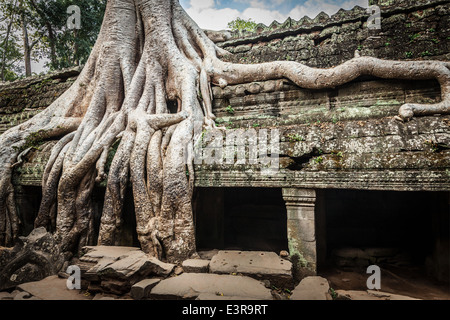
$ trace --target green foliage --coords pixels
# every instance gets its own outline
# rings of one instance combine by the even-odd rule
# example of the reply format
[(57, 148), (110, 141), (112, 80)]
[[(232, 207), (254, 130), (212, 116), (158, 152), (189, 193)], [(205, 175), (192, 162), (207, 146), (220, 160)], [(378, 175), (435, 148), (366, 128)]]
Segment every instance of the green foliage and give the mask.
[(108, 151), (108, 154), (105, 166), (105, 172), (108, 173), (110, 169), (113, 159), (116, 153), (121, 141), (121, 139), (117, 139), (113, 144)]
[(417, 39), (421, 37), (422, 36), (418, 33), (410, 35), (409, 34), (409, 38), (410, 42), (412, 42)]
[(305, 141), (304, 137), (301, 136), (297, 134), (289, 134), (286, 136), (289, 141), (290, 142), (294, 142)]
[[(106, 0), (99, 0), (95, 1), (87, 0), (55, 0), (51, 1), (40, 1), (37, 5), (38, 9), (35, 10), (39, 13), (39, 25), (41, 25), (42, 40), (42, 44), (39, 48), (39, 52), (43, 58), (47, 57), (50, 61), (48, 65), (51, 70), (55, 70), (84, 64), (89, 56), (100, 29), (106, 5)], [(76, 5), (80, 7), (81, 19), (81, 29), (67, 29), (67, 21), (70, 15), (67, 12), (67, 8), (71, 5)], [(47, 23), (52, 27), (52, 36), (47, 27)], [(54, 54), (52, 54), (52, 48), (53, 46)]]
[(330, 286), (329, 292), (333, 300), (336, 299), (338, 295), (337, 295), (336, 291), (332, 288)]
[(226, 121), (224, 119), (220, 118), (216, 118), (215, 123), (217, 124), (215, 125), (220, 125), (224, 123)]
[(234, 115), (235, 113), (235, 112), (231, 105), (228, 105), (226, 109), (227, 113)]
[(16, 31), (18, 24), (17, 17), (14, 15), (17, 10), (17, 0), (13, 1), (9, 0), (0, 0), (0, 11), (2, 14), (0, 18), (0, 81), (12, 81), (18, 78), (23, 71), (21, 64), (22, 54), (20, 49), (21, 47), (21, 40), (19, 35)]
[(405, 51), (405, 55), (407, 58), (411, 58), (413, 55), (414, 54), (410, 51), (406, 52)]
[(336, 116), (333, 116), (332, 119), (331, 118), (333, 124), (336, 124), (339, 120), (340, 119)]
[(256, 30), (257, 23), (253, 21), (250, 19), (246, 20), (238, 17), (234, 20), (228, 23), (228, 28), (229, 28), (233, 31), (242, 32), (245, 30), (249, 32), (255, 32)]
[(321, 164), (323, 161), (323, 157), (321, 156), (319, 156), (313, 159), (313, 161), (317, 164)]
[[(53, 70), (65, 68), (84, 64), (89, 56), (100, 29), (106, 5), (106, 0), (0, 0), (0, 10), (2, 14), (0, 18), (0, 80), (11, 81), (24, 74), (23, 64), (24, 60), (24, 39), (27, 40), (31, 61), (48, 61), (46, 66)], [(80, 8), (81, 18), (81, 29), (67, 29), (67, 21), (70, 16), (67, 12), (67, 8), (72, 5), (76, 5)]]
[(343, 158), (343, 153), (340, 151), (332, 151), (331, 153), (339, 158)]

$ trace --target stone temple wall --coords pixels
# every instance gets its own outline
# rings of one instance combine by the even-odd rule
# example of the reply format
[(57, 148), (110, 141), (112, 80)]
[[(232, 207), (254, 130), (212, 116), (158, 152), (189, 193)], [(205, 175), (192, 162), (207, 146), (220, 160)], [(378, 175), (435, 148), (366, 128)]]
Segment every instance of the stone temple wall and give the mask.
[(63, 93), (67, 90), (76, 79), (80, 71), (78, 68), (74, 68), (43, 75), (26, 78), (12, 82), (0, 82), (0, 134), (11, 127), (19, 124), (27, 120), (47, 107)]
[(363, 8), (357, 6), (350, 10), (341, 10), (331, 16), (321, 13), (312, 19), (305, 17), (297, 21), (289, 19), (283, 23), (273, 22), (270, 26), (258, 25), (255, 33), (234, 33), (231, 39), (218, 45), (234, 54), (228, 61), (243, 63), (257, 63), (278, 60), (298, 61), (312, 67), (326, 68), (338, 65), (352, 58), (357, 49), (362, 56), (371, 56), (379, 58), (400, 60), (407, 59), (435, 59), (450, 60), (450, 53), (450, 10), (449, 1), (437, 0), (423, 0), (415, 1), (398, 0), (394, 1), (377, 1), (381, 11), (381, 30), (368, 29), (367, 25), (370, 14)]
[[(348, 84), (328, 90), (309, 90), (300, 88), (286, 80), (276, 80), (232, 86), (222, 89), (213, 86), (214, 101), (213, 110), (217, 117), (217, 124), (232, 129), (249, 129), (256, 130), (276, 128), (280, 131), (280, 170), (271, 178), (249, 173), (249, 165), (235, 166), (197, 164), (196, 169), (196, 185), (204, 187), (219, 186), (241, 186), (337, 188), (384, 190), (414, 190), (443, 191), (450, 190), (449, 172), (450, 158), (449, 116), (418, 117), (405, 124), (393, 119), (400, 105), (407, 102), (433, 103), (440, 100), (440, 90), (436, 81), (415, 81), (385, 80), (363, 77)], [(450, 60), (450, 1), (437, 0), (415, 1), (377, 1), (381, 8), (381, 30), (369, 30), (367, 26), (368, 12), (359, 6), (347, 11), (341, 10), (330, 17), (323, 13), (312, 19), (306, 17), (298, 21), (289, 19), (282, 24), (275, 22), (268, 26), (258, 25), (256, 34), (234, 34), (232, 38), (218, 45), (235, 54), (226, 58), (232, 62), (253, 63), (277, 60), (295, 60), (313, 67), (331, 67), (352, 58), (356, 49), (360, 54), (389, 59), (433, 59)], [(76, 68), (0, 85), (0, 132), (29, 118), (46, 107), (67, 89), (76, 78), (80, 70)], [(15, 179), (19, 185), (39, 186), (41, 174), (52, 143), (29, 155), (29, 161), (16, 170)]]
[[(320, 210), (315, 210), (316, 190), (320, 204), (321, 190), (339, 189), (397, 191), (438, 191), (447, 196), (450, 189), (450, 115), (439, 115), (415, 118), (405, 123), (393, 119), (401, 105), (408, 102), (433, 103), (440, 100), (440, 88), (436, 81), (383, 80), (370, 77), (361, 77), (347, 84), (335, 88), (320, 90), (302, 89), (285, 79), (249, 83), (221, 88), (213, 86), (213, 108), (217, 125), (228, 128), (223, 134), (239, 129), (250, 135), (278, 131), (279, 154), (277, 170), (271, 175), (261, 175), (261, 167), (247, 162), (240, 164), (217, 164), (196, 163), (195, 168), (195, 185), (200, 188), (251, 187), (280, 188), (287, 212), (289, 250), (291, 254), (298, 254), (310, 269), (316, 268), (316, 248), (320, 247), (320, 230), (313, 226)], [(370, 30), (366, 27), (369, 16), (365, 9), (357, 7), (348, 11), (342, 10), (330, 17), (323, 13), (312, 19), (306, 17), (298, 21), (289, 19), (281, 24), (274, 22), (269, 26), (259, 25), (255, 34), (234, 34), (232, 38), (218, 45), (234, 54), (224, 59), (238, 63), (257, 63), (278, 60), (292, 60), (314, 67), (326, 68), (338, 65), (352, 58), (357, 50), (360, 55), (399, 60), (450, 60), (450, 1), (437, 0), (403, 1), (378, 0), (373, 2), (381, 7), (381, 30)], [(46, 107), (66, 90), (79, 74), (79, 69), (72, 69), (0, 85), (0, 132), (26, 120)], [(40, 187), (42, 173), (55, 141), (47, 141), (37, 149), (29, 153), (23, 164), (15, 169), (13, 180), (17, 188), (19, 204), (29, 203), (18, 212), (31, 211), (30, 190), (34, 192)], [(448, 279), (448, 229), (433, 232), (435, 239), (434, 260), (443, 272), (442, 279)], [(448, 221), (448, 217), (440, 212), (435, 226), (443, 226), (438, 220)], [(205, 139), (203, 146), (207, 153), (215, 147)]]

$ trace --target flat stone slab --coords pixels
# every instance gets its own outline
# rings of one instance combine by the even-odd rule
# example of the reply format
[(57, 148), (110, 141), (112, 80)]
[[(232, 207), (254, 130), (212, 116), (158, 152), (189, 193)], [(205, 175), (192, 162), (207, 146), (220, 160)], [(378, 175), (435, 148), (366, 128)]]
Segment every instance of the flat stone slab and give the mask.
[(182, 267), (184, 271), (184, 272), (197, 273), (207, 273), (209, 269), (209, 265), (210, 261), (209, 260), (197, 259), (189, 259), (184, 261), (183, 260)]
[(311, 276), (304, 278), (294, 290), (292, 295), (290, 299), (293, 300), (331, 300), (331, 297), (329, 293), (329, 289), (330, 289), (328, 281), (324, 278), (319, 276)]
[(270, 284), (280, 288), (284, 287), (288, 288), (292, 286), (293, 281), (291, 269), (293, 264), (290, 261), (283, 259), (273, 252), (253, 251), (241, 251), (227, 250), (225, 251), (220, 251), (212, 259), (209, 266), (211, 273), (222, 274), (241, 274), (260, 280), (268, 280), (272, 283)]
[(272, 300), (271, 291), (265, 287), (263, 283), (255, 279), (244, 276), (223, 275), (198, 273), (184, 273), (179, 276), (170, 278), (163, 280), (151, 290), (150, 297), (156, 299), (195, 299), (202, 294), (210, 294), (206, 297), (210, 298), (217, 294), (217, 300), (227, 297), (240, 297), (244, 299)]
[(390, 293), (379, 291), (369, 290), (365, 291), (351, 290), (336, 290), (337, 297), (341, 300), (421, 300), (407, 296)]
[(55, 275), (54, 276), (50, 276), (40, 281), (26, 283), (18, 285), (19, 290), (27, 292), (32, 295), (32, 296), (42, 300), (88, 300), (90, 299), (82, 294), (81, 295), (79, 290), (69, 290), (67, 287), (67, 279), (62, 279)]
[(236, 296), (223, 296), (219, 294), (206, 293), (202, 293), (198, 296), (197, 296), (196, 300), (258, 300), (257, 298), (253, 298)]

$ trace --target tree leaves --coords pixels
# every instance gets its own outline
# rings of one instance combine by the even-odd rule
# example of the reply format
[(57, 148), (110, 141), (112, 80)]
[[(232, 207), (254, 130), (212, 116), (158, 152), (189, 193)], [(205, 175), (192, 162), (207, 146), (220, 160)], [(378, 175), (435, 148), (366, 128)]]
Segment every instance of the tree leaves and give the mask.
[[(0, 0), (0, 11), (2, 15), (0, 19), (0, 80), (11, 81), (23, 75), (24, 47), (23, 21), (25, 21), (32, 61), (45, 61), (46, 66), (51, 70), (55, 70), (80, 65), (85, 63), (95, 42), (101, 26), (106, 5), (106, 0), (21, 0)], [(71, 30), (67, 28), (67, 8), (71, 5), (76, 5), (80, 7), (82, 24), (80, 29)]]
[(256, 28), (257, 24), (256, 22), (252, 21), (252, 19), (250, 19), (246, 20), (238, 17), (234, 20), (228, 23), (228, 28), (229, 28), (233, 31), (239, 32), (243, 32), (244, 30), (250, 32), (254, 32)]

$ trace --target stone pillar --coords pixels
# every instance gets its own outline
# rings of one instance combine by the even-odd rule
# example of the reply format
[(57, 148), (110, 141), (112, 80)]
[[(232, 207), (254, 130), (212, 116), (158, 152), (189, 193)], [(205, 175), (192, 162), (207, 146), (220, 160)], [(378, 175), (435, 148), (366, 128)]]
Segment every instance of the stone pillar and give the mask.
[(296, 261), (298, 269), (307, 269), (311, 273), (315, 274), (317, 261), (316, 248), (315, 221), (315, 208), (316, 194), (314, 189), (292, 188), (283, 188), (283, 197), (286, 203), (287, 213), (287, 223), (289, 251), (295, 267)]

